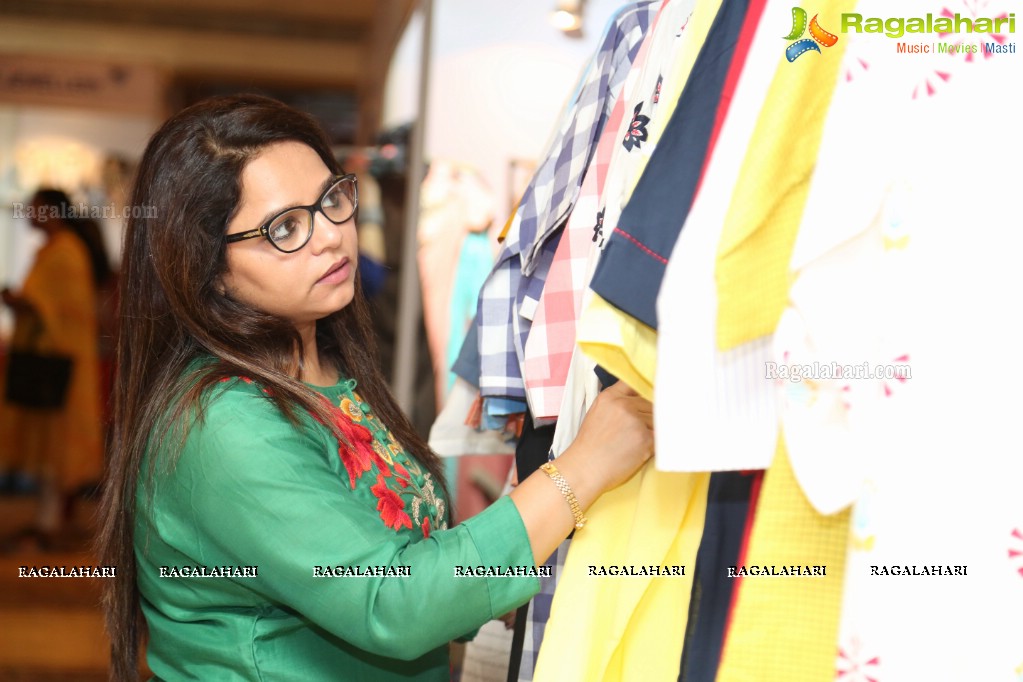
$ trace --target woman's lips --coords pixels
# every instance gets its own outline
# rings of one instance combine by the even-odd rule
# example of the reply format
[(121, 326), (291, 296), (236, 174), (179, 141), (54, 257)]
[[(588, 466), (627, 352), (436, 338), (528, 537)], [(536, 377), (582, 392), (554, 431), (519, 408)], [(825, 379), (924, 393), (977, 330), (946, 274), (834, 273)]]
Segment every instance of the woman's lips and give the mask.
[(350, 260), (345, 258), (336, 263), (322, 276), (317, 280), (317, 284), (338, 284), (347, 280), (351, 274), (352, 269)]

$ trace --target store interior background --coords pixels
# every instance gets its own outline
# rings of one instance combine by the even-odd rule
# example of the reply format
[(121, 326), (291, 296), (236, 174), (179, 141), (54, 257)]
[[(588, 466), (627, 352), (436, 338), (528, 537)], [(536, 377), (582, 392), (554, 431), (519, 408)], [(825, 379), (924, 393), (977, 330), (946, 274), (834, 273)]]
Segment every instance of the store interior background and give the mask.
[[(542, 155), (561, 111), (620, 0), (572, 2), (583, 10), (581, 29), (565, 34), (550, 22), (559, 0), (524, 0), (514, 3), (444, 0), (418, 4), (415, 0), (289, 0), (286, 4), (268, 0), (14, 0), (0, 4), (0, 283), (17, 290), (41, 241), (15, 207), (41, 185), (57, 186), (87, 205), (123, 207), (131, 169), (161, 121), (180, 108), (211, 94), (262, 91), (315, 114), (329, 131), (340, 155), (369, 159), (369, 172), (380, 177), (388, 281), (378, 306), (382, 362), (393, 373), (395, 346), (402, 286), (402, 236), (408, 228), (408, 178), (421, 179), (426, 164), (448, 163), (475, 172), (492, 203), (487, 228), (493, 235), (503, 224), (533, 165)], [(18, 566), (92, 564), (88, 544), (95, 501), (85, 498), (63, 543), (45, 550), (10, 540), (34, 517), (33, 495), (2, 495), (0, 503), (0, 680), (106, 680), (107, 646), (98, 606), (99, 586), (95, 580), (19, 580)], [(413, 337), (422, 351), (414, 362), (413, 393), (407, 404), (418, 428), (426, 433), (438, 409), (433, 367), (424, 340), (419, 300), (415, 302)], [(492, 495), (511, 459), (498, 457), (482, 464), (477, 506)], [(100, 220), (113, 266), (118, 264), (122, 221), (113, 215)], [(430, 26), (424, 115), (420, 118), (424, 25)], [(0, 313), (0, 358), (13, 324), (7, 310)], [(407, 168), (410, 158), (424, 161), (418, 170)], [(413, 135), (420, 120), (421, 139)]]

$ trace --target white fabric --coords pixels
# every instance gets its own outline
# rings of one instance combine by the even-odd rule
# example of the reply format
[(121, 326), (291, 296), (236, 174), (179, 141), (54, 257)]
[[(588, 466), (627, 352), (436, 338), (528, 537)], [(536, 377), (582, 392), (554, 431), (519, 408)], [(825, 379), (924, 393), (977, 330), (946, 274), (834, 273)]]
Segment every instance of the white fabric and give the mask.
[[(662, 92), (657, 102), (653, 104), (653, 97), (659, 80), (663, 79), (663, 83), (671, 83), (672, 67), (680, 63), (679, 57), (688, 34), (680, 29), (687, 23), (695, 8), (696, 0), (669, 0), (662, 10), (648, 38), (651, 42), (641, 73), (630, 74), (625, 86), (626, 107), (617, 139), (623, 140), (631, 124), (633, 111), (638, 103), (644, 103), (642, 113), (651, 119), (647, 126), (650, 139), (631, 152), (621, 144), (616, 146), (608, 167), (601, 204), (604, 210), (605, 239), (618, 223), (623, 207), (638, 179), (637, 174), (642, 172), (654, 152), (658, 138), (666, 126), (677, 103), (678, 93)], [(676, 101), (670, 101), (673, 93)]]
[(515, 454), (515, 443), (502, 433), (495, 431), (479, 431), (464, 423), (478, 395), (478, 389), (461, 378), (456, 378), (447, 397), (443, 408), (431, 428), (428, 440), (429, 447), (442, 457), (467, 455), (504, 454)]
[[(715, 334), (717, 303), (714, 267), (719, 238), (747, 146), (780, 56), (776, 35), (757, 30), (700, 189), (670, 257), (658, 299), (658, 358), (655, 379), (655, 411), (656, 467), (663, 471), (706, 471), (767, 468), (774, 453), (778, 429), (774, 387), (764, 379), (764, 365), (770, 358), (770, 336), (722, 353), (716, 349)], [(768, 2), (760, 25), (782, 26), (791, 21), (790, 6)]]
[[(1023, 500), (1018, 487), (1023, 477), (1018, 394), (1023, 368), (1015, 359), (1023, 342), (1017, 310), (1023, 275), (1018, 261), (1023, 250), (1023, 204), (1018, 167), (1023, 148), (1017, 101), (1023, 70), (1020, 54), (898, 55), (892, 41), (874, 35), (850, 43), (847, 68), (856, 71), (845, 106), (859, 105), (865, 118), (850, 117), (847, 130), (889, 144), (886, 159), (869, 147), (857, 155), (861, 170), (886, 175), (884, 195), (865, 194), (854, 221), (867, 224), (873, 251), (855, 254), (856, 242), (821, 239), (817, 247), (798, 250), (801, 294), (793, 299), (802, 316), (807, 336), (824, 348), (823, 339), (840, 336), (851, 322), (824, 313), (823, 299), (842, 306), (857, 289), (870, 312), (859, 315), (871, 328), (854, 342), (886, 364), (898, 357), (913, 373), (907, 381), (857, 382), (848, 408), (849, 426), (862, 444), (855, 466), (812, 472), (811, 455), (833, 448), (836, 434), (818, 424), (803, 431), (805, 455), (795, 473), (810, 497), (836, 504), (857, 484), (837, 665), (838, 681), (953, 679), (1015, 682), (1023, 670)], [(965, 566), (966, 576), (871, 576), (871, 566)], [(861, 176), (838, 167), (816, 178), (813, 193), (838, 195), (835, 185), (852, 184), (844, 195), (859, 198)], [(917, 16), (918, 3), (872, 1), (861, 4), (862, 16)], [(1015, 10), (1013, 2), (988, 2), (977, 14), (992, 17)], [(975, 45), (994, 38), (967, 34), (934, 39)], [(830, 270), (837, 261), (861, 266), (840, 277)]]
[[(599, 382), (594, 371), (595, 364), (576, 347), (574, 351), (560, 414), (552, 441), (551, 452), (554, 457), (560, 456), (575, 439), (585, 415), (599, 393)], [(588, 289), (587, 295), (593, 295)]]

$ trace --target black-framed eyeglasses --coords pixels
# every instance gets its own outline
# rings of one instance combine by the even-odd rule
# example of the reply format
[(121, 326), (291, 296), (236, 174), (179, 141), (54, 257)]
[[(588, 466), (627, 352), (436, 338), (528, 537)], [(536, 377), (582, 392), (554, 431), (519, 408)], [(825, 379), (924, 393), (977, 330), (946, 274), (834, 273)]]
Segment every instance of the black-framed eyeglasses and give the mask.
[(313, 205), (288, 208), (275, 216), (257, 229), (226, 236), (226, 243), (232, 243), (263, 236), (276, 248), (285, 253), (292, 253), (306, 245), (312, 236), (315, 216), (317, 210), (334, 224), (342, 224), (354, 217), (358, 204), (357, 178), (353, 173), (335, 177), (333, 182)]

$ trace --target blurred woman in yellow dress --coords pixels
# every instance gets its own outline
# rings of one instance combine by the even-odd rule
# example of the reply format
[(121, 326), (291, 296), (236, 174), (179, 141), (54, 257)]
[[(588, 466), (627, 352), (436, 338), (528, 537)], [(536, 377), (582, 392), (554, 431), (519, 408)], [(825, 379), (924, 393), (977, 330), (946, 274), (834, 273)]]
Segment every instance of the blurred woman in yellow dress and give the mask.
[(33, 480), (39, 485), (40, 499), (36, 531), (42, 542), (54, 535), (70, 515), (73, 498), (86, 485), (98, 482), (103, 464), (103, 433), (98, 348), (96, 287), (91, 252), (77, 232), (69, 199), (61, 190), (38, 190), (30, 203), (28, 215), (31, 225), (47, 236), (19, 292), (3, 290), (2, 300), (16, 314), (10, 351), (36, 351), (69, 356), (73, 359), (70, 379), (63, 407), (52, 409), (26, 408), (4, 399), (0, 406), (0, 470), (10, 482)]

